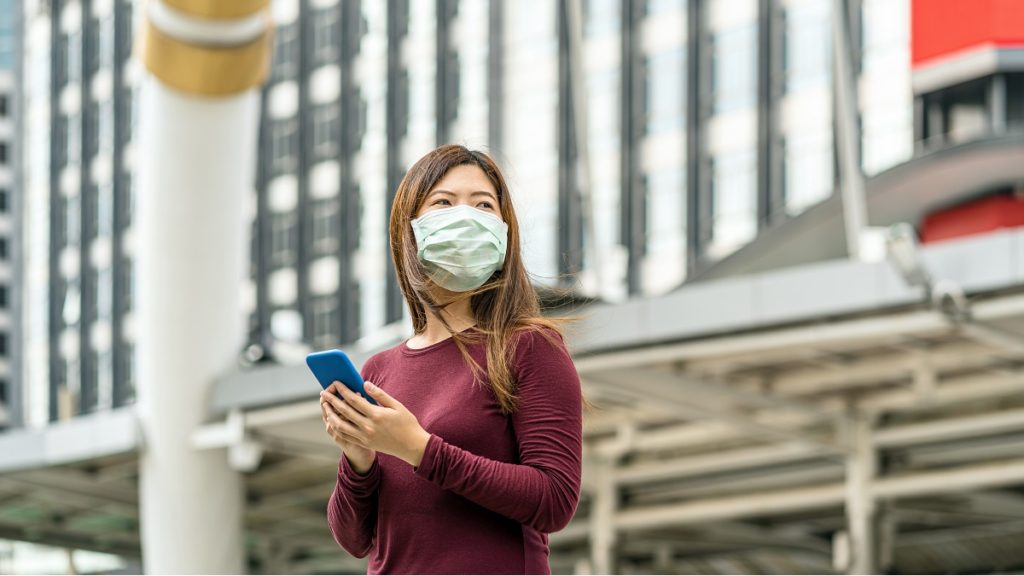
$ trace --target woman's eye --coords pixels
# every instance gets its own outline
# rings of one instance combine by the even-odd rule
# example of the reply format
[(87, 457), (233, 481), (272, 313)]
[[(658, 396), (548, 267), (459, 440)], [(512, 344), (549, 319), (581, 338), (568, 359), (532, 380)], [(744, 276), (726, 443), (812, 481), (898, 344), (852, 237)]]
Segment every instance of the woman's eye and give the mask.
[(435, 205), (439, 205), (443, 203), (450, 205), (450, 201), (447, 199), (438, 199), (432, 204)]
[(493, 205), (489, 202), (482, 202), (478, 204), (477, 208), (493, 209)]

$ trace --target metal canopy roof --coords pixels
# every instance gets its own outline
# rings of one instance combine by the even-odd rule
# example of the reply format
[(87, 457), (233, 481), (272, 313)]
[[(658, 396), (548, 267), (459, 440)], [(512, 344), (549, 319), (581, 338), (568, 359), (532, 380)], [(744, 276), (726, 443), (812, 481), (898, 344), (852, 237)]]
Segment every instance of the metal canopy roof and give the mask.
[[(975, 324), (957, 326), (921, 302), (921, 294), (901, 286), (888, 265), (838, 262), (693, 285), (664, 297), (588, 308), (572, 342), (586, 395), (598, 407), (586, 416), (585, 495), (572, 525), (551, 537), (553, 571), (567, 572), (588, 567), (593, 546), (615, 551), (619, 572), (831, 573), (835, 538), (847, 528), (846, 507), (876, 501), (882, 567), (905, 573), (1013, 571), (1024, 569), (1024, 486), (1024, 232), (1005, 232), (929, 248), (925, 258), (937, 275), (959, 282), (970, 293)], [(246, 476), (251, 569), (281, 573), (361, 571), (366, 565), (338, 548), (328, 532), (323, 508), (334, 484), (338, 453), (323, 433), (312, 385), (303, 367), (275, 367), (231, 375), (216, 385), (211, 410), (243, 424), (245, 435), (265, 450), (260, 467)], [(107, 451), (90, 455), (81, 451), (15, 464), (10, 435), (0, 437), (0, 536), (138, 556), (136, 442), (95, 441)], [(75, 421), (47, 428), (45, 434), (59, 434), (84, 423)], [(878, 457), (864, 474), (865, 448)], [(127, 428), (107, 428), (122, 437)]]

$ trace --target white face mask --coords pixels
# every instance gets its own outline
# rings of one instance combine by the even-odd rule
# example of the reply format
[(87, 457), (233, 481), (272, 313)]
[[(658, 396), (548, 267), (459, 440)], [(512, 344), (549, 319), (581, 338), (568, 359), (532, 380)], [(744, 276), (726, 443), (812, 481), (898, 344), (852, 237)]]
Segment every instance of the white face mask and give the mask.
[(432, 281), (449, 291), (460, 292), (472, 290), (482, 285), (498, 270), (502, 269), (506, 253), (508, 226), (495, 215), (466, 205), (460, 205), (429, 212), (411, 222), (418, 250), (417, 255)]

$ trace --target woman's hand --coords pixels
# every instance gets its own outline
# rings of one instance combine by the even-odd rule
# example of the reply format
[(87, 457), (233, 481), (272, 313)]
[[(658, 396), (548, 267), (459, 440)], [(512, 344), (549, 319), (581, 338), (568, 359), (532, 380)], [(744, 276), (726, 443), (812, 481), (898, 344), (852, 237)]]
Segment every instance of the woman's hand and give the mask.
[(342, 451), (354, 471), (362, 476), (368, 473), (376, 457), (375, 451), (365, 447), (345, 432), (346, 426), (350, 427), (351, 423), (346, 423), (327, 398), (337, 399), (335, 392), (346, 388), (338, 382), (334, 382), (325, 390), (321, 392), (321, 405), (322, 417), (327, 431), (335, 443)]
[(394, 456), (414, 466), (419, 466), (430, 436), (419, 424), (415, 416), (398, 401), (370, 382), (365, 382), (365, 390), (380, 406), (375, 406), (358, 394), (339, 384), (336, 388), (341, 392), (343, 399), (339, 399), (332, 394), (321, 394), (333, 410), (339, 417), (339, 430), (353, 442), (366, 448)]

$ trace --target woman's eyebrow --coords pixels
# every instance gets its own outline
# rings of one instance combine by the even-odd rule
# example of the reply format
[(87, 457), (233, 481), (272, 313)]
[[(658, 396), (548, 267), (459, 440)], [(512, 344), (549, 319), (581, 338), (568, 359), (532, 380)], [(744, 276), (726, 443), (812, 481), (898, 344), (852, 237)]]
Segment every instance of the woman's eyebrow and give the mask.
[[(495, 199), (498, 197), (492, 192), (484, 190), (479, 191), (475, 191), (470, 193), (471, 198), (473, 196), (485, 195)], [(443, 194), (453, 196), (457, 195), (453, 192), (448, 190), (441, 189), (437, 189), (430, 192), (429, 196), (436, 194)]]

